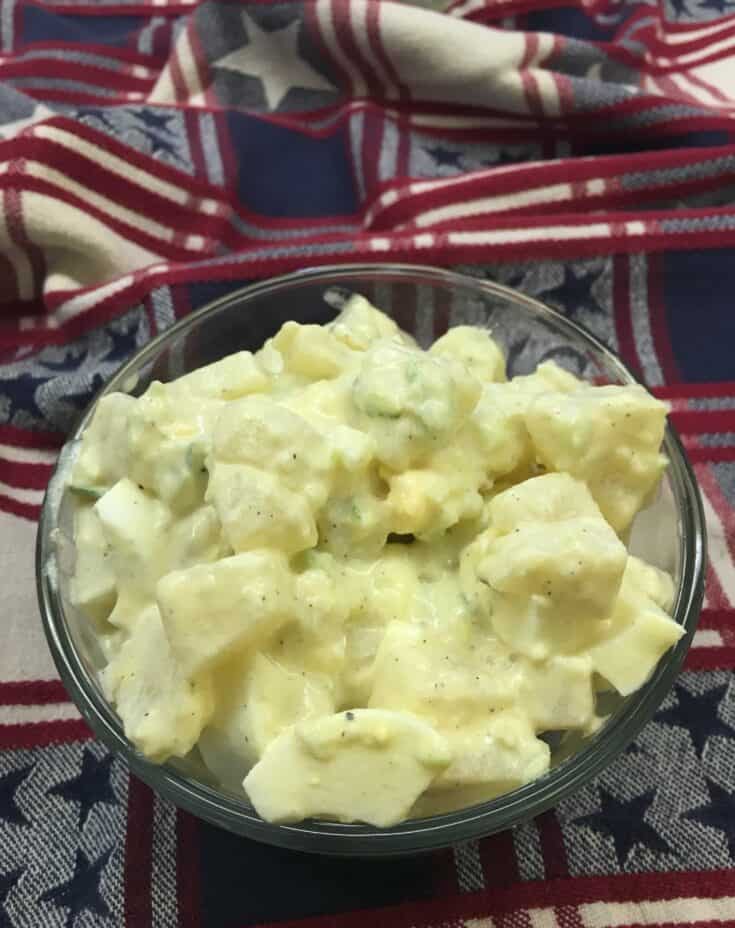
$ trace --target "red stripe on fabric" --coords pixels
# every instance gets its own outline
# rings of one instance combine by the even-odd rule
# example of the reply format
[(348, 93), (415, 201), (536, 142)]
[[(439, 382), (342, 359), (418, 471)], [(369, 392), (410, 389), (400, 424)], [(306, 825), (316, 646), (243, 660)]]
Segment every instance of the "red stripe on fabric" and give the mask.
[(154, 798), (151, 789), (130, 773), (128, 781), (128, 795), (125, 852), (124, 902), (125, 916), (125, 925), (131, 928), (150, 925), (152, 916), (151, 892), (152, 870), (152, 831)]
[(718, 578), (711, 563), (707, 563), (705, 574), (705, 584), (706, 600), (711, 607), (717, 609), (727, 609), (731, 607)]
[(699, 446), (687, 448), (687, 456), (691, 462), (715, 463), (735, 461), (735, 446)]
[[(62, 201), (93, 216), (110, 229), (119, 233), (126, 239), (131, 240), (150, 253), (152, 258), (165, 257), (181, 260), (191, 259), (197, 256), (197, 251), (177, 247), (165, 239), (151, 235), (132, 223), (117, 218), (77, 196), (64, 190), (52, 183), (35, 178), (25, 178), (24, 183), (24, 192), (32, 192), (47, 197), (55, 203)], [(13, 179), (0, 175), (0, 190), (13, 195)], [(41, 276), (34, 274), (34, 279), (40, 280), (37, 293), (41, 293), (40, 284)]]
[(648, 304), (651, 330), (656, 353), (665, 381), (680, 381), (680, 374), (670, 341), (669, 327), (666, 317), (666, 312), (664, 292), (664, 285), (665, 273), (662, 255), (652, 255), (647, 258)]
[[(303, 21), (308, 30), (311, 37), (320, 51), (321, 55), (328, 64), (331, 70), (337, 78), (336, 82), (345, 96), (349, 97), (352, 93), (352, 82), (340, 63), (332, 53), (326, 39), (322, 33), (317, 12), (317, 0), (304, 4), (304, 17)], [(333, 19), (330, 1), (328, 15)]]
[[(99, 67), (91, 63), (76, 62), (68, 59), (64, 63), (64, 78), (84, 82), (94, 87), (104, 87), (116, 90), (122, 93), (128, 91), (146, 91), (153, 84), (153, 77), (142, 78), (133, 76), (130, 71)], [(55, 59), (46, 60), (35, 58), (27, 61), (19, 60), (0, 61), (0, 80), (11, 82), (13, 77), (25, 77), (59, 79), (59, 61)]]
[(485, 880), (486, 887), (498, 887), (507, 886), (518, 881), (519, 877), (517, 860), (512, 831), (508, 830), (478, 841), (480, 859)]
[[(380, 24), (381, 8), (379, 0), (367, 0), (367, 11), (366, 16), (368, 41), (373, 52), (383, 68), (385, 74), (395, 90), (401, 103), (406, 103), (410, 98), (410, 92), (401, 79), (383, 43), (382, 32)], [(398, 139), (395, 174), (400, 177), (408, 175), (409, 169), (411, 140), (410, 121), (409, 114), (403, 106), (399, 107), (396, 128)]]
[[(124, 64), (138, 64), (158, 71), (162, 63), (160, 56), (148, 54), (134, 49), (101, 44), (85, 41), (82, 46), (85, 52), (118, 61)], [(31, 49), (13, 52), (22, 60), (27, 51), (37, 52), (47, 51), (56, 53), (69, 47), (67, 43), (56, 41), (34, 41)], [(165, 10), (156, 10), (156, 16), (165, 15)], [(78, 5), (74, 7), (78, 12), (83, 12), (83, 8)], [(59, 10), (61, 5), (55, 5), (54, 9)], [(58, 58), (52, 59), (58, 62)], [(109, 10), (110, 6), (104, 9)]]
[(729, 647), (735, 647), (735, 609), (731, 609), (718, 607), (703, 609), (699, 621), (699, 627), (705, 629), (713, 629), (718, 631), (725, 645)]
[(0, 494), (0, 511), (8, 513), (17, 517), (24, 518), (32, 522), (37, 522), (41, 509), (41, 505), (31, 504), (20, 502), (7, 496)]
[(0, 460), (0, 480), (10, 486), (27, 489), (36, 489), (45, 490), (54, 465), (38, 462), (30, 462), (24, 463)]
[(735, 668), (735, 647), (729, 646), (716, 646), (712, 647), (698, 647), (690, 650), (685, 658), (684, 670), (718, 670)]
[(382, 115), (367, 112), (364, 114), (363, 131), (362, 158), (362, 167), (367, 199), (371, 197), (372, 193), (380, 182), (380, 156), (382, 148), (385, 121)]
[(632, 329), (630, 298), (630, 264), (629, 255), (613, 255), (613, 309), (615, 326), (620, 356), (632, 369), (639, 370), (640, 366)]
[(195, 21), (192, 17), (187, 24), (189, 42), (192, 56), (203, 99), (207, 104), (211, 105), (214, 101), (214, 96), (211, 87), (210, 75), (208, 63), (208, 58), (202, 47), (198, 33), (195, 27)]
[(694, 469), (700, 485), (720, 520), (724, 531), (724, 536), (731, 563), (735, 566), (735, 511), (725, 496), (714, 473), (708, 464), (695, 464)]
[(196, 818), (181, 810), (177, 810), (176, 830), (177, 846), (176, 858), (177, 862), (176, 872), (179, 922), (180, 928), (201, 928), (201, 889), (199, 823)]
[[(195, 109), (191, 109), (184, 112), (184, 121), (189, 142), (195, 170), (198, 176), (206, 177), (207, 175), (202, 141), (200, 131), (199, 113)], [(196, 197), (186, 202), (191, 209), (197, 201)]]
[[(84, 140), (150, 175), (203, 198), (211, 198), (226, 206), (221, 190), (201, 179), (193, 178), (181, 170), (140, 152), (88, 125), (65, 117), (55, 117), (44, 122), (44, 126), (48, 126), (62, 130)], [(35, 139), (31, 136), (0, 144), (0, 155), (5, 143), (13, 152), (22, 141), (24, 146), (23, 153), (27, 156), (39, 157), (42, 161), (43, 148), (25, 148), (33, 143), (44, 146), (55, 146), (52, 167), (56, 165), (59, 154), (55, 148), (69, 151), (71, 155), (77, 154), (61, 144), (47, 139)], [(151, 106), (155, 109), (170, 109), (170, 104), (150, 104), (146, 101), (146, 106)], [(131, 179), (128, 183), (140, 190), (146, 190)], [(111, 179), (119, 176), (113, 171), (107, 171)], [(180, 105), (177, 107), (185, 111), (188, 108)], [(86, 173), (82, 173), (78, 176), (86, 177)]]
[(675, 410), (670, 413), (670, 417), (679, 432), (697, 434), (735, 431), (735, 408), (722, 410)]
[(30, 706), (63, 703), (71, 702), (69, 696), (60, 680), (30, 680), (28, 681), (0, 681), (0, 705), (26, 705)]
[(655, 395), (663, 399), (677, 397), (689, 398), (714, 397), (735, 397), (735, 381), (720, 381), (716, 382), (692, 383), (675, 383), (654, 387), (651, 390)]
[(168, 62), (168, 66), (171, 76), (172, 85), (174, 90), (175, 98), (178, 102), (187, 102), (188, 98), (188, 88), (178, 58), (177, 42), (171, 50)]
[(58, 743), (64, 743), (87, 740), (94, 736), (84, 720), (79, 719), (71, 720), (56, 720), (47, 722), (0, 725), (0, 749), (6, 750), (36, 748)]
[(9, 425), (0, 425), (0, 443), (12, 445), (23, 448), (51, 450), (58, 450), (65, 440), (63, 434), (49, 431), (25, 429)]
[(6, 224), (10, 238), (26, 255), (32, 271), (33, 283), (32, 291), (34, 295), (40, 293), (45, 275), (45, 259), (43, 254), (30, 240), (27, 233), (23, 211), (22, 193), (26, 185), (26, 179), (23, 175), (24, 171), (25, 159), (21, 158), (10, 164), (7, 179), (9, 185), (3, 189)]
[(351, 19), (351, 10), (352, 4), (338, 4), (330, 3), (330, 7), (336, 42), (347, 59), (353, 64), (368, 87), (368, 96), (374, 96), (378, 91), (377, 84), (372, 69), (368, 66), (360, 52), (354, 37)]
[(554, 811), (549, 810), (536, 819), (539, 834), (546, 875), (546, 879), (557, 879), (568, 875), (568, 868), (566, 850), (561, 826)]
[(586, 876), (520, 883), (508, 888), (436, 899), (384, 908), (270, 923), (279, 928), (364, 928), (368, 922), (375, 922), (382, 928), (415, 928), (419, 926), (453, 926), (469, 919), (496, 916), (531, 908), (578, 906), (585, 903), (636, 902), (651, 900), (666, 900), (691, 897), (713, 899), (732, 895), (733, 872), (730, 868), (707, 871), (682, 871)]

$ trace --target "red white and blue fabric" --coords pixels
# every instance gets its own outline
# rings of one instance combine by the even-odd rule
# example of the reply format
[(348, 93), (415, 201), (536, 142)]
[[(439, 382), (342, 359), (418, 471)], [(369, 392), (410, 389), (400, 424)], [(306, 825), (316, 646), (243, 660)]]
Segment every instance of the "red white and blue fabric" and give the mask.
[[(0, 0), (0, 795), (0, 925), (16, 928), (98, 928), (236, 928), (277, 923), (298, 928), (362, 928), (376, 921), (394, 928), (589, 928), (735, 925), (735, 256), (735, 1), (725, 0), (457, 0), (444, 12), (377, 0), (205, 0)], [(389, 260), (439, 264), (511, 284), (559, 308), (597, 334), (669, 402), (700, 480), (711, 538), (706, 607), (684, 672), (656, 716), (618, 762), (556, 810), (504, 834), (432, 855), (387, 862), (316, 859), (261, 846), (196, 821), (155, 796), (94, 740), (60, 685), (44, 642), (34, 593), (34, 524), (55, 454), (79, 412), (122, 360), (179, 317), (248, 281), (316, 264)]]

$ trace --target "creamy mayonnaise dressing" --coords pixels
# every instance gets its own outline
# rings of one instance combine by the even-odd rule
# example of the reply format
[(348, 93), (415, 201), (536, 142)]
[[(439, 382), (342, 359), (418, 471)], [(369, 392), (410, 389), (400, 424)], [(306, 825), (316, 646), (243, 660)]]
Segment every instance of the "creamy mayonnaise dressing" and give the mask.
[(237, 353), (168, 384), (154, 382), (140, 399), (114, 393), (103, 398), (83, 438), (71, 481), (79, 496), (75, 527), (77, 559), (71, 597), (93, 622), (107, 661), (101, 680), (135, 746), (157, 762), (196, 751), (221, 784), (244, 789), (262, 817), (280, 823), (315, 816), (389, 826), (454, 791), (460, 804), (511, 790), (545, 773), (551, 754), (543, 733), (596, 730), (595, 691), (612, 687), (625, 696), (639, 687), (683, 631), (668, 615), (674, 590), (669, 576), (628, 554), (623, 541), (633, 518), (655, 491), (666, 462), (660, 451), (667, 408), (639, 386), (589, 386), (549, 361), (527, 376), (506, 380), (503, 354), (485, 329), (456, 326), (425, 352), (363, 298), (353, 296), (335, 322), (323, 327), (289, 322), (259, 351)]

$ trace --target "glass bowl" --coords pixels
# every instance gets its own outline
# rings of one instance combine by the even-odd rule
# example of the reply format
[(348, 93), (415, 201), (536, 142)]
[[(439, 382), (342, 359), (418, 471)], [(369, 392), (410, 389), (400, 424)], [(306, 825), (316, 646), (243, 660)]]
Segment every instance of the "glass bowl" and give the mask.
[[(102, 693), (96, 674), (104, 662), (87, 621), (69, 603), (69, 580), (74, 560), (71, 522), (73, 505), (65, 485), (81, 434), (94, 411), (93, 402), (64, 447), (47, 490), (40, 521), (37, 545), (37, 581), (40, 606), (50, 648), (65, 686), (96, 736), (125, 760), (136, 775), (164, 797), (202, 819), (251, 838), (294, 849), (335, 855), (384, 856), (431, 850), (512, 827), (543, 812), (589, 781), (623, 751), (664, 699), (680, 669), (694, 633), (704, 593), (705, 531), (699, 490), (678, 438), (668, 426), (663, 445), (670, 464), (655, 500), (634, 522), (630, 542), (632, 551), (673, 574), (676, 588), (673, 616), (685, 628), (681, 640), (662, 659), (646, 684), (626, 699), (617, 697), (602, 709), (611, 717), (593, 737), (565, 736), (552, 745), (552, 769), (540, 779), (490, 801), (385, 828), (317, 821), (275, 826), (260, 819), (245, 797), (216, 786), (194, 752), (187, 758), (156, 766), (141, 755), (125, 736), (119, 718)], [(632, 383), (633, 375), (600, 342), (566, 318), (525, 295), (498, 285), (437, 269), (396, 265), (334, 267), (308, 270), (247, 287), (196, 311), (150, 342), (118, 371), (99, 396), (116, 390), (140, 395), (153, 380), (167, 381), (240, 349), (256, 350), (287, 320), (323, 324), (335, 316), (348, 293), (361, 292), (426, 347), (451, 325), (466, 323), (488, 326), (506, 351), (510, 376), (530, 372), (542, 361), (550, 358), (580, 376), (597, 383)]]

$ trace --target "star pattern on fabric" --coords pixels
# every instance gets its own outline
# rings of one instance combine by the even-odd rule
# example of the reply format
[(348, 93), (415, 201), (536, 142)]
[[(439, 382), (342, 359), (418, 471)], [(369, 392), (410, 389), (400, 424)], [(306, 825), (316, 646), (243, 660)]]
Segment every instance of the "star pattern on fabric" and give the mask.
[[(20, 867), (0, 875), (0, 925), (4, 925), (3, 918), (3, 911), (7, 898), (22, 876), (25, 868)], [(9, 918), (5, 915), (5, 921), (10, 924)]]
[(660, 711), (655, 718), (656, 722), (669, 724), (687, 730), (692, 741), (697, 755), (701, 758), (708, 739), (713, 736), (731, 738), (735, 737), (735, 730), (721, 719), (718, 713), (718, 708), (727, 690), (727, 683), (694, 696), (680, 684), (675, 687), (677, 703), (673, 706)]
[(20, 808), (17, 801), (17, 794), (18, 790), (30, 775), (35, 765), (31, 764), (24, 767), (18, 768), (0, 776), (0, 820), (16, 825), (28, 825), (29, 821)]
[(79, 827), (82, 831), (92, 809), (98, 803), (116, 804), (117, 800), (110, 781), (110, 773), (114, 758), (109, 754), (100, 759), (96, 758), (90, 749), (86, 747), (82, 760), (82, 768), (79, 774), (68, 781), (58, 784), (50, 789), (48, 793), (60, 796), (67, 801), (79, 803)]
[(670, 0), (673, 11), (676, 18), (680, 18), (682, 16), (686, 16), (691, 17), (691, 12), (688, 8), (685, 0)]
[(561, 283), (538, 294), (546, 300), (555, 304), (571, 315), (575, 315), (580, 309), (586, 309), (595, 314), (603, 314), (604, 310), (592, 293), (592, 288), (600, 275), (593, 271), (584, 271), (578, 274), (568, 265), (564, 267), (564, 277)]
[(735, 817), (733, 813), (733, 795), (711, 780), (706, 779), (710, 798), (709, 802), (697, 808), (685, 812), (682, 817), (712, 828), (722, 833), (726, 841), (730, 857), (735, 861)]
[(262, 30), (246, 12), (242, 12), (241, 17), (248, 39), (247, 44), (235, 49), (213, 63), (213, 67), (237, 72), (245, 76), (257, 78), (261, 83), (266, 102), (269, 110), (276, 110), (292, 88), (306, 89), (318, 91), (336, 92), (335, 86), (301, 57), (298, 48), (300, 21), (296, 20), (282, 28), (270, 31)]
[(450, 149), (440, 145), (429, 147), (424, 149), (438, 167), (451, 167), (460, 170), (462, 169), (463, 152)]
[(76, 854), (74, 873), (68, 880), (48, 890), (40, 897), (40, 901), (50, 903), (57, 908), (65, 908), (67, 912), (65, 924), (67, 928), (74, 928), (77, 917), (84, 912), (88, 911), (99, 918), (106, 918), (110, 916), (110, 909), (100, 893), (100, 882), (111, 853), (110, 849), (106, 851), (93, 863), (79, 847)]
[(612, 838), (619, 864), (623, 868), (632, 849), (638, 845), (657, 851), (665, 852), (670, 850), (669, 845), (653, 827), (644, 818), (657, 794), (652, 790), (628, 800), (619, 800), (606, 790), (600, 787), (600, 810), (575, 819), (574, 824), (588, 827), (599, 835)]
[(698, 8), (704, 10), (712, 10), (721, 16), (733, 9), (730, 0), (701, 0), (698, 4)]

